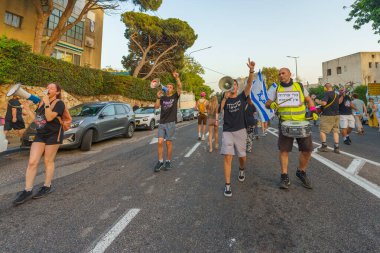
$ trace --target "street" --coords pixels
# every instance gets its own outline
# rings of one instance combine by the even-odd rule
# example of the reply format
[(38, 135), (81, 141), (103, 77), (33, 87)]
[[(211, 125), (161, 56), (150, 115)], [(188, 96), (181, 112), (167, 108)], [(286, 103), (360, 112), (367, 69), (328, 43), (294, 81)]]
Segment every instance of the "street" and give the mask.
[[(313, 190), (305, 189), (295, 175), (299, 155), (294, 146), (289, 162), (290, 189), (286, 191), (278, 189), (280, 174), (277, 145), (277, 125), (273, 123), (267, 136), (255, 140), (253, 150), (247, 157), (246, 179), (242, 184), (237, 180), (238, 170), (238, 160), (234, 157), (231, 184), (233, 194), (230, 199), (223, 196), (224, 181), (223, 158), (216, 150), (209, 154), (207, 140), (197, 146), (196, 120), (178, 124), (173, 149), (172, 170), (154, 173), (153, 168), (157, 160), (157, 144), (154, 139), (158, 131), (136, 131), (132, 139), (117, 138), (94, 144), (92, 151), (68, 150), (59, 151), (56, 159), (55, 192), (42, 199), (31, 200), (17, 207), (11, 205), (16, 193), (24, 188), (24, 176), (28, 158), (28, 150), (0, 157), (0, 252), (317, 252), (380, 252), (380, 152), (379, 131), (366, 127), (366, 134), (362, 136), (351, 133), (352, 145), (348, 146), (341, 143), (342, 154), (314, 152), (307, 172), (313, 184)], [(319, 141), (318, 128), (313, 127), (313, 139), (316, 148)], [(43, 183), (43, 160), (35, 184)], [(332, 140), (330, 135), (327, 144), (332, 148)]]

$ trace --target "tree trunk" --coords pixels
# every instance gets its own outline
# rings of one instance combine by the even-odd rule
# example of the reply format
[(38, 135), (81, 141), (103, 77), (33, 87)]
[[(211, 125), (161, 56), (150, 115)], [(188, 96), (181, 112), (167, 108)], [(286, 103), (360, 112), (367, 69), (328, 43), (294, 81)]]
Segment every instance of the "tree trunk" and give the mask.
[(37, 15), (37, 22), (35, 28), (35, 34), (33, 48), (33, 52), (40, 55), (41, 51), (42, 42), (44, 27), (48, 18), (51, 14), (53, 10), (53, 4), (52, 0), (48, 0), (48, 8), (47, 12), (44, 12), (42, 5), (41, 0), (34, 0), (34, 5), (36, 9)]

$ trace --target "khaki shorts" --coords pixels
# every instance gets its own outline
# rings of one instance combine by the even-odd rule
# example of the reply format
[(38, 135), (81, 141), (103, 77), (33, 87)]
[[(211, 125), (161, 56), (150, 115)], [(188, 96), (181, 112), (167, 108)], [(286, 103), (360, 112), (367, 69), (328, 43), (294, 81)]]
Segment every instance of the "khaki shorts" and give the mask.
[(223, 132), (222, 141), (222, 145), (220, 154), (225, 155), (235, 155), (236, 152), (239, 158), (240, 157), (245, 157), (246, 155), (246, 145), (247, 133), (245, 128), (242, 129), (234, 132)]
[(339, 133), (339, 129), (340, 115), (330, 116), (321, 115), (320, 120), (320, 131), (326, 134), (328, 134), (331, 132), (335, 133)]

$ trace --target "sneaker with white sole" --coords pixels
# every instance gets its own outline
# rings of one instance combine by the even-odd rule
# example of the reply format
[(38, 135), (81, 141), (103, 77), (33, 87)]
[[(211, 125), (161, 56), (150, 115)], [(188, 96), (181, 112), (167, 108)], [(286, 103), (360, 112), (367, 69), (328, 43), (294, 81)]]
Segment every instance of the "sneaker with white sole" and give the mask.
[(244, 169), (240, 169), (239, 167), (239, 172), (238, 179), (240, 182), (244, 182), (245, 178), (245, 174)]
[(233, 196), (232, 195), (231, 185), (230, 184), (226, 184), (225, 187), (224, 192), (224, 196), (229, 197)]

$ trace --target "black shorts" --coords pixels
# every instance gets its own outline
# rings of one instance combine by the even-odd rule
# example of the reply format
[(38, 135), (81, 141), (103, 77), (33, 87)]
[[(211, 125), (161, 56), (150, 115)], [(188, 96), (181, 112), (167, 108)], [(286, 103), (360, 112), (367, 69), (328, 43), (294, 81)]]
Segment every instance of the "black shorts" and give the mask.
[(14, 122), (9, 121), (5, 121), (4, 128), (5, 131), (8, 131), (14, 129), (14, 130), (18, 130), (25, 129), (25, 123), (22, 121), (18, 121), (14, 123)]
[(47, 145), (51, 145), (62, 144), (63, 140), (63, 131), (61, 131), (59, 137), (59, 133), (54, 133), (49, 135), (45, 135), (39, 134), (37, 133), (33, 142), (41, 142), (46, 144)]
[(205, 114), (199, 113), (198, 118), (198, 125), (201, 125), (203, 122), (203, 125), (206, 125), (207, 123), (207, 115)]
[[(281, 152), (291, 152), (293, 146), (294, 138), (285, 136), (282, 134), (281, 127), (279, 127), (278, 147)], [(297, 144), (298, 142), (299, 151), (306, 152), (312, 152), (313, 150), (312, 137), (310, 134), (310, 136), (303, 138), (296, 138)]]

